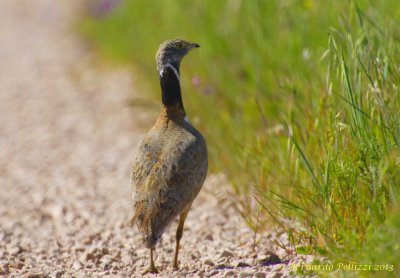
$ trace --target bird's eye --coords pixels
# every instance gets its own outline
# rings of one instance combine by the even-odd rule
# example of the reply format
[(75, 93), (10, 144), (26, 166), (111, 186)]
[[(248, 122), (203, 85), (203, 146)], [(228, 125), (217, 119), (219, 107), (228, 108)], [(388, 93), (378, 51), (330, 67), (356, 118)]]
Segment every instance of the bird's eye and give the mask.
[(177, 45), (176, 43), (176, 48), (180, 49), (184, 47), (184, 44), (182, 43), (178, 43)]

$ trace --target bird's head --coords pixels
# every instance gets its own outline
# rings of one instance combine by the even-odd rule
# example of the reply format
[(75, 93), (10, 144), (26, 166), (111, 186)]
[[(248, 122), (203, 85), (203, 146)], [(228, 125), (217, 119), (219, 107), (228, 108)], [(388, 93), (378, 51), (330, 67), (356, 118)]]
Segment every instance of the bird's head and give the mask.
[(156, 54), (157, 68), (161, 76), (163, 70), (168, 64), (174, 67), (178, 72), (179, 70), (180, 63), (182, 59), (191, 49), (200, 47), (197, 43), (192, 43), (179, 39), (172, 39), (166, 41), (161, 44)]

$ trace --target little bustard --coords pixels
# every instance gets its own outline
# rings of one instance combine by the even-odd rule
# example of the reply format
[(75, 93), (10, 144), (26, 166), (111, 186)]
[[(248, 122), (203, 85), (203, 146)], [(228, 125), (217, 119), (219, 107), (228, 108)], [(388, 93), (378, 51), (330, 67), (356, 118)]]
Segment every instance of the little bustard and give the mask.
[(144, 245), (150, 249), (150, 268), (144, 273), (159, 273), (154, 263), (153, 254), (157, 242), (161, 237), (166, 227), (179, 215), (179, 222), (176, 234), (176, 244), (173, 267), (178, 270), (178, 254), (185, 220), (193, 201), (199, 193), (207, 174), (208, 163), (206, 142), (201, 134), (187, 121), (181, 95), (179, 69), (181, 60), (191, 49), (200, 47), (195, 43), (190, 43), (180, 39), (172, 39), (161, 44), (156, 55), (157, 69), (159, 74), (162, 96), (162, 109), (154, 125), (142, 141), (133, 164), (131, 184), (134, 213), (131, 223), (135, 223), (142, 235)]

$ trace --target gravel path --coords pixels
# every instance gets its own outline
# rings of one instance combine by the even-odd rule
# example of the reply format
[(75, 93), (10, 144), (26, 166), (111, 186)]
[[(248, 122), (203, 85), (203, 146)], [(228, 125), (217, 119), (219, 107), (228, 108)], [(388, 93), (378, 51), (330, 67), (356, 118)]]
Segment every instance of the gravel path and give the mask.
[[(0, 193), (0, 276), (21, 277), (102, 277), (109, 275), (116, 277), (138, 277), (148, 264), (148, 252), (142, 245), (136, 229), (126, 225), (132, 213), (129, 188), (130, 168), (136, 145), (155, 117), (155, 113), (129, 107), (127, 103), (134, 92), (132, 74), (128, 69), (99, 69), (89, 50), (74, 33), (71, 27), (77, 8), (69, 1), (34, 0), (26, 1), (0, 1), (0, 62)], [(253, 234), (236, 214), (223, 176), (213, 175), (208, 178), (188, 217), (185, 227), (180, 255), (181, 271), (173, 272), (171, 263), (174, 245), (175, 224), (164, 236), (156, 251), (156, 264), (160, 268), (162, 277), (225, 276), (252, 277), (279, 277), (288, 273), (287, 263), (264, 266), (259, 262), (272, 252), (287, 260), (282, 250), (277, 250), (268, 240), (268, 235), (254, 250)]]

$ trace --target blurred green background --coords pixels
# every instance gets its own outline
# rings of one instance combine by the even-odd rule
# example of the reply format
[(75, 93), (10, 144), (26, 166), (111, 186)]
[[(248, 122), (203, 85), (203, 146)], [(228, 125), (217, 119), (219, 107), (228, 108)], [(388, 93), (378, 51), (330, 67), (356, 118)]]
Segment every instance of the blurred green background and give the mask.
[(252, 229), (258, 232), (275, 225), (289, 234), (292, 243), (298, 252), (323, 254), (337, 260), (353, 258), (361, 262), (393, 263), (399, 271), (400, 247), (399, 199), (400, 175), (400, 59), (400, 6), (398, 0), (366, 1), (337, 1), (289, 0), (275, 1), (207, 0), (123, 1), (100, 0), (92, 2), (90, 13), (79, 22), (79, 29), (100, 55), (111, 61), (134, 65), (140, 97), (158, 102), (160, 98), (159, 86), (154, 57), (159, 44), (164, 40), (177, 37), (198, 43), (202, 46), (183, 60), (181, 67), (181, 79), (185, 108), (193, 123), (206, 137), (209, 147), (212, 170), (226, 174), (237, 196), (237, 208)]

